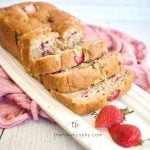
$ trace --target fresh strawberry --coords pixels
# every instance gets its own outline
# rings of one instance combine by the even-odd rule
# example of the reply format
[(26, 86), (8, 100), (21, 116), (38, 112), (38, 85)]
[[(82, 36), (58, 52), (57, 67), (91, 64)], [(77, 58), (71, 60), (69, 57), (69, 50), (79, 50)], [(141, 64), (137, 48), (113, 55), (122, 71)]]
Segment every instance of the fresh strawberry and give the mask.
[(110, 101), (114, 100), (115, 99), (119, 96), (120, 92), (120, 89), (115, 89), (117, 90), (113, 91), (111, 95), (108, 99)]
[(85, 58), (85, 56), (83, 52), (80, 56), (75, 56), (74, 58), (77, 64), (80, 64), (84, 62)]
[(142, 144), (141, 135), (141, 131), (136, 126), (127, 124), (117, 124), (115, 125), (110, 128), (109, 127), (109, 132), (113, 140), (118, 144), (124, 147), (130, 147)]
[(96, 128), (101, 127), (110, 127), (116, 124), (121, 123), (122, 123), (125, 118), (125, 115), (134, 111), (129, 111), (127, 108), (123, 109), (119, 109), (115, 106), (113, 105), (109, 105), (103, 108), (102, 109), (99, 113), (97, 117), (95, 122), (95, 126)]

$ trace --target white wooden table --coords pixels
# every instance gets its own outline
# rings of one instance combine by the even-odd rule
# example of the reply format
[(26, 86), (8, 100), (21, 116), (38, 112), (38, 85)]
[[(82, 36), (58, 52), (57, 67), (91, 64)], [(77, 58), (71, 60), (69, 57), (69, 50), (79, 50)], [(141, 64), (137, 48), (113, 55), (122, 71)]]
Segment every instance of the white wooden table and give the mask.
[[(150, 49), (150, 1), (148, 0), (106, 0), (97, 0), (93, 1), (89, 0), (77, 0), (73, 1), (61, 0), (52, 0), (50, 1), (65, 10), (73, 14), (78, 17), (86, 23), (96, 24), (96, 25), (118, 29), (127, 33), (140, 40), (144, 41)], [(85, 149), (82, 147), (70, 137), (67, 136), (65, 131), (56, 124), (53, 124), (48, 121), (44, 119), (41, 119), (35, 122), (33, 121), (27, 121), (20, 125), (9, 129), (0, 129), (0, 150), (61, 150), (59, 149), (66, 150), (80, 150)], [(10, 5), (17, 2), (21, 2), (21, 0), (12, 0), (6, 1), (0, 1), (0, 7)]]

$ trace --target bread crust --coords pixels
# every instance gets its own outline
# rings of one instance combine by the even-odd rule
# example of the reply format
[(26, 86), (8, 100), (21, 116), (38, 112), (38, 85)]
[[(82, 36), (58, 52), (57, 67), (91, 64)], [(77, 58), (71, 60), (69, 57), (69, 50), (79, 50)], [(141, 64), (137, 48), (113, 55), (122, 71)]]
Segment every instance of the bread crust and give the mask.
[(0, 45), (6, 49), (8, 51), (20, 61), (21, 61), (21, 54), (16, 42), (17, 42), (16, 39), (16, 35), (13, 29), (8, 26), (5, 22), (0, 21)]
[[(109, 103), (108, 99), (108, 95), (100, 95), (99, 97), (93, 98), (93, 100), (89, 102), (87, 101), (79, 103), (77, 103), (77, 102), (73, 100), (77, 98), (72, 99), (72, 98), (63, 93), (60, 93), (54, 90), (51, 90), (51, 92), (52, 96), (58, 100), (60, 102), (77, 114), (82, 115), (87, 114), (93, 111), (95, 111), (105, 106)], [(125, 81), (122, 81), (118, 88), (119, 90), (120, 88), (120, 92), (117, 98), (117, 99), (124, 95), (130, 88), (131, 87), (134, 75), (133, 72), (130, 71), (128, 75), (128, 76)]]
[(49, 23), (47, 22), (50, 21), (51, 21), (49, 25), (51, 26), (54, 31), (59, 32), (62, 37), (66, 35), (65, 34), (66, 31), (74, 28), (82, 33), (82, 35), (83, 37), (85, 33), (84, 28), (84, 26), (79, 19), (66, 12), (59, 9), (55, 6), (46, 2), (24, 2), (26, 3), (22, 3), (15, 5), (11, 6), (16, 9), (22, 8), (23, 9), (27, 6), (32, 6), (36, 7), (37, 11), (36, 13), (27, 13), (28, 17), (32, 19), (35, 18), (41, 22), (45, 24)]
[(109, 57), (109, 60), (106, 56), (107, 59), (103, 58), (97, 59), (99, 60), (93, 61), (88, 67), (86, 63), (84, 68), (84, 64), (78, 66), (75, 71), (72, 69), (69, 70), (69, 72), (64, 73), (48, 74), (41, 75), (41, 79), (44, 85), (47, 89), (51, 89), (55, 90), (59, 92), (71, 92), (76, 91), (82, 89), (88, 88), (89, 86), (94, 85), (101, 81), (114, 75), (118, 72), (123, 68), (122, 62), (122, 58), (120, 54), (118, 53), (115, 54), (107, 56)]

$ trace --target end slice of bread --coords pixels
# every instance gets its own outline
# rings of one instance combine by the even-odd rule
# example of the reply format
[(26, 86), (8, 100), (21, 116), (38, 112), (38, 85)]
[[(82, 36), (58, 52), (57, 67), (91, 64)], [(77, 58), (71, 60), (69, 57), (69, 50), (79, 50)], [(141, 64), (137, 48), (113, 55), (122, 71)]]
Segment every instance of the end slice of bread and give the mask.
[(51, 74), (47, 74), (41, 75), (41, 78), (44, 85), (47, 89), (51, 89), (55, 90), (59, 92), (71, 92), (76, 91), (82, 89), (88, 88), (89, 86), (94, 85), (101, 81), (114, 75), (118, 73), (123, 67), (123, 63), (122, 58), (120, 53), (111, 53), (106, 55), (105, 55), (101, 58), (79, 65), (76, 67), (62, 71), (58, 73)]
[[(132, 84), (133, 78), (133, 72), (132, 72), (128, 70), (123, 70), (114, 76), (103, 81), (98, 84), (85, 89), (70, 93), (60, 93), (54, 90), (51, 90), (51, 94), (60, 102), (62, 103), (74, 112), (81, 115), (89, 113), (103, 107), (109, 103), (110, 98), (118, 98), (120, 97), (127, 92), (130, 88)], [(115, 97), (113, 95), (115, 92)], [(117, 91), (117, 95), (116, 93)]]

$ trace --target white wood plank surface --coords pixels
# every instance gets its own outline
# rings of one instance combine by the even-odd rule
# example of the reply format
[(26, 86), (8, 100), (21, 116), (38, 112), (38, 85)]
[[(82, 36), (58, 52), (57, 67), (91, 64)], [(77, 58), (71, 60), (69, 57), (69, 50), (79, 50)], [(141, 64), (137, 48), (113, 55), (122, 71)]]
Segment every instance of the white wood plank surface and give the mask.
[(0, 128), (0, 140), (1, 140), (3, 132), (3, 130), (4, 129)]
[(0, 141), (1, 141), (3, 134), (5, 130), (6, 129), (0, 128)]
[(71, 138), (72, 137), (67, 136), (67, 133), (56, 124), (55, 123), (51, 123), (48, 121), (44, 119), (40, 119), (40, 120), (36, 122), (30, 121), (26, 121), (25, 123), (9, 129), (5, 129), (5, 131), (1, 140), (0, 141), (0, 149), (3, 150), (59, 150), (63, 149), (68, 150), (82, 150), (84, 149)]
[[(74, 1), (64, 0), (51, 0), (51, 2), (82, 19), (85, 23), (89, 23), (107, 27), (112, 27), (110, 28), (118, 29), (131, 35), (136, 38), (145, 42), (150, 49), (150, 46), (150, 5), (150, 0), (97, 0), (93, 1), (89, 0), (78, 0)], [(36, 122), (31, 121), (27, 121), (20, 125), (13, 128), (7, 129), (4, 132), (2, 137), (0, 141), (0, 150), (59, 150), (82, 150), (83, 148), (71, 138), (66, 136), (66, 132), (57, 125), (56, 124), (52, 124), (46, 120), (42, 119)], [(17, 2), (21, 2), (21, 0), (11, 0), (7, 1), (0, 1), (0, 7), (10, 5)], [(4, 131), (0, 128), (0, 135)], [(56, 137), (55, 134), (61, 135)]]

